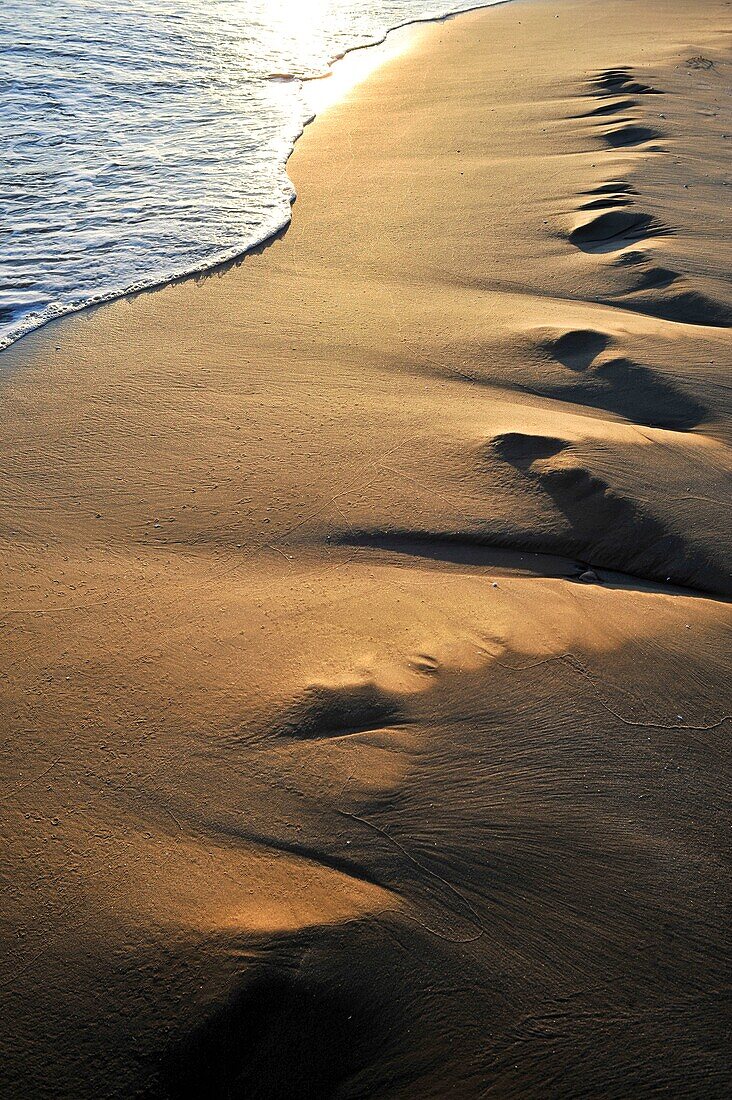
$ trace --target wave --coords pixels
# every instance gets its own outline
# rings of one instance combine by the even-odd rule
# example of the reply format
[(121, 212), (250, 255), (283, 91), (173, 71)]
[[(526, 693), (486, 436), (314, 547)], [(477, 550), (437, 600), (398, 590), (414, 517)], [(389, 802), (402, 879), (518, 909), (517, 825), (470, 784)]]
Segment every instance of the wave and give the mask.
[[(307, 106), (306, 85), (331, 76), (334, 66), (350, 54), (382, 45), (393, 32), (417, 24), (440, 21), (507, 0), (457, 6), (402, 0), (379, 6), (408, 16), (374, 32), (372, 4), (340, 12), (337, 33), (322, 27), (318, 41), (304, 50), (263, 48), (261, 21), (254, 39), (249, 26), (228, 26), (221, 71), (207, 93), (205, 50), (214, 41), (191, 22), (186, 39), (180, 15), (167, 10), (163, 1), (163, 15), (173, 21), (174, 31), (158, 26), (140, 59), (128, 44), (130, 25), (124, 22), (125, 34), (79, 36), (70, 7), (57, 42), (52, 27), (44, 40), (5, 43), (0, 31), (0, 61), (16, 54), (23, 58), (19, 72), (5, 77), (0, 89), (0, 106), (19, 100), (18, 112), (31, 119), (26, 132), (12, 131), (12, 117), (0, 129), (0, 146), (11, 169), (0, 189), (4, 256), (0, 261), (0, 351), (51, 321), (121, 297), (222, 269), (281, 235), (290, 224), (296, 193), (286, 167), (299, 137), (317, 114)], [(73, 54), (78, 65), (89, 54), (88, 77), (95, 90), (74, 95), (53, 64)], [(107, 144), (98, 139), (105, 104), (116, 109), (119, 128), (141, 117), (140, 133), (111, 133)], [(248, 52), (243, 64), (232, 63), (238, 33)], [(55, 134), (47, 116), (65, 119), (68, 131)], [(208, 112), (203, 136), (213, 129), (210, 140), (201, 143), (199, 110)], [(150, 17), (145, 0), (136, 0), (137, 18)], [(244, 122), (236, 135), (223, 131), (236, 125), (238, 107)], [(155, 112), (159, 108), (163, 117), (160, 133), (155, 131)], [(278, 35), (275, 19), (266, 34)], [(229, 103), (221, 89), (233, 88)], [(102, 94), (97, 94), (103, 64)], [(197, 198), (186, 198), (186, 186)], [(157, 56), (166, 47), (171, 56)]]

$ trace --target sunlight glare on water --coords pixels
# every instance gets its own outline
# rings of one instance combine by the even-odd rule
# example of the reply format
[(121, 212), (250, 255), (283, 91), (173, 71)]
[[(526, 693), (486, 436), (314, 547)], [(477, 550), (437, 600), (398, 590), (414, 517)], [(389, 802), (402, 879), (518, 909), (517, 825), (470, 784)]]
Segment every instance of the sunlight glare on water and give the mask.
[(389, 28), (471, 6), (442, 0), (127, 0), (2, 0), (0, 31), (0, 348), (51, 317), (134, 288), (152, 285), (184, 273), (203, 270), (246, 251), (288, 223), (294, 191), (285, 171), (286, 160), (307, 119), (365, 76), (377, 60), (362, 54), (329, 79), (301, 83), (326, 72), (329, 62), (349, 49), (381, 39)]

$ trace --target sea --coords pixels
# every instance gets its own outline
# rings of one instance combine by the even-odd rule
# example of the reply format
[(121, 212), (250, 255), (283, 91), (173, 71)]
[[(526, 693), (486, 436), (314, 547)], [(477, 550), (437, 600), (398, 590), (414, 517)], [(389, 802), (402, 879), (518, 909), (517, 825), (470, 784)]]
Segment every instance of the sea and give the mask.
[(445, 0), (108, 0), (0, 0), (0, 349), (58, 315), (190, 273), (200, 272), (243, 254), (289, 224), (295, 193), (285, 167), (295, 142), (314, 112), (306, 89), (348, 51), (381, 41), (390, 29), (488, 4), (451, 3)]

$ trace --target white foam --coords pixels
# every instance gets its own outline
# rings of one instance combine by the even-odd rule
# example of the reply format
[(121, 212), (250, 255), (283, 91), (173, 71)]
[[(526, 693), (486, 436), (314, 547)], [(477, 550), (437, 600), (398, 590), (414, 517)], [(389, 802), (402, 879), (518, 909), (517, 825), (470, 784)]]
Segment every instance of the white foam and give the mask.
[[(243, 255), (288, 225), (295, 193), (284, 166), (303, 127), (328, 99), (305, 94), (303, 81), (324, 74), (335, 57), (383, 39), (390, 28), (497, 2), (469, 5), (440, 0), (166, 0), (53, 0), (4, 0), (0, 32), (0, 260), (0, 349), (53, 318), (118, 296), (212, 268)], [(363, 76), (369, 65), (350, 66)]]

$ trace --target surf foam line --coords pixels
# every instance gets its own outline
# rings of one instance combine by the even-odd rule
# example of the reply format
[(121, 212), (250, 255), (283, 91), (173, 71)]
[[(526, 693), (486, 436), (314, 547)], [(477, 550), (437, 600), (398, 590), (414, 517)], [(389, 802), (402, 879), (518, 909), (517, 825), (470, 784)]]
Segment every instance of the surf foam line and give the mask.
[[(219, 274), (276, 240), (287, 230), (292, 222), (292, 209), (297, 199), (297, 192), (287, 172), (287, 166), (298, 142), (307, 128), (319, 116), (317, 111), (308, 112), (303, 94), (302, 103), (304, 109), (302, 123), (279, 166), (283, 188), (289, 199), (290, 208), (279, 221), (262, 228), (261, 233), (198, 264), (179, 269), (155, 273), (120, 287), (65, 303), (53, 303), (37, 313), (29, 313), (4, 335), (0, 337), (0, 354), (26, 336), (57, 320), (92, 309), (104, 304), (163, 288), (195, 277)], [(449, 11), (437, 16), (413, 18), (388, 28), (382, 37), (365, 43), (359, 44), (333, 55), (323, 73), (311, 76), (299, 76), (288, 73), (274, 73), (267, 79), (294, 82), (303, 90), (306, 84), (326, 80), (332, 76), (335, 66), (353, 54), (378, 48), (386, 43), (391, 35), (412, 27), (442, 23), (473, 12), (507, 4), (512, 0), (486, 0), (484, 2)]]

